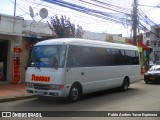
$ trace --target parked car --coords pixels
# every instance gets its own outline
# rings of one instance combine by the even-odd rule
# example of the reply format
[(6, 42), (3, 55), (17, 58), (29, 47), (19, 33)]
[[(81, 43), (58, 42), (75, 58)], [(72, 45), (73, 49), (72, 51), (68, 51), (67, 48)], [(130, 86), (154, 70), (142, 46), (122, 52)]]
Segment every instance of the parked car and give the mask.
[(160, 62), (158, 60), (157, 62), (156, 60), (155, 65), (160, 65)]
[(149, 68), (150, 68), (155, 65), (152, 61), (149, 61)]
[(144, 75), (144, 79), (145, 83), (158, 82), (160, 82), (160, 65), (155, 65), (151, 67)]

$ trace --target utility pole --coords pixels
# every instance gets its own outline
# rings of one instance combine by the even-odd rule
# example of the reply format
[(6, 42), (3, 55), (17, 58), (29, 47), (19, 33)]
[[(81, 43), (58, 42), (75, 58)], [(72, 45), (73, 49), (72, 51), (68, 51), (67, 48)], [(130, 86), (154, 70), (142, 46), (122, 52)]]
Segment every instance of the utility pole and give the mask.
[(14, 7), (14, 18), (16, 15), (16, 0), (15, 0)]
[(137, 30), (138, 22), (137, 17), (138, 19), (137, 10), (138, 4), (138, 0), (134, 0), (133, 8), (133, 12), (132, 19), (133, 23), (132, 27), (133, 31), (133, 41), (134, 45), (137, 45), (137, 39), (136, 41), (137, 37)]

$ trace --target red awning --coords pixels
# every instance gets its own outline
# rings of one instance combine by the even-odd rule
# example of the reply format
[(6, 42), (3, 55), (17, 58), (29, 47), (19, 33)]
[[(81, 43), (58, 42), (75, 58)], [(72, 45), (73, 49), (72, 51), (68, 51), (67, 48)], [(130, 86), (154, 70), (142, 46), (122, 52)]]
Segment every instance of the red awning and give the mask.
[(151, 49), (149, 47), (145, 45), (140, 41), (137, 42), (138, 47), (141, 47), (145, 50), (149, 51)]

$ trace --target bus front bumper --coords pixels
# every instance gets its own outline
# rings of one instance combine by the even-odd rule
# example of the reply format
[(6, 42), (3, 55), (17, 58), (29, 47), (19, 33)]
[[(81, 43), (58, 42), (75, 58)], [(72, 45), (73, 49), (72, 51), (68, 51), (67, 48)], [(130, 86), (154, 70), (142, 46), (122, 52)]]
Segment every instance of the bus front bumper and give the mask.
[(26, 87), (26, 91), (29, 93), (36, 94), (34, 95), (42, 96), (55, 97), (67, 97), (69, 92), (66, 92), (69, 90), (65, 90), (65, 88), (62, 90), (40, 90), (32, 88), (30, 88)]

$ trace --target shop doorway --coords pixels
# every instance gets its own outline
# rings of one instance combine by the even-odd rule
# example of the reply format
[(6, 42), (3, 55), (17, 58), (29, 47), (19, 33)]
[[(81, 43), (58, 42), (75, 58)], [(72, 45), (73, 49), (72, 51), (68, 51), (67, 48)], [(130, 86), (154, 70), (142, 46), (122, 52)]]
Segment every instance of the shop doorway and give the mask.
[(0, 83), (2, 81), (6, 81), (7, 69), (7, 62), (8, 48), (8, 42), (6, 41), (0, 41)]

